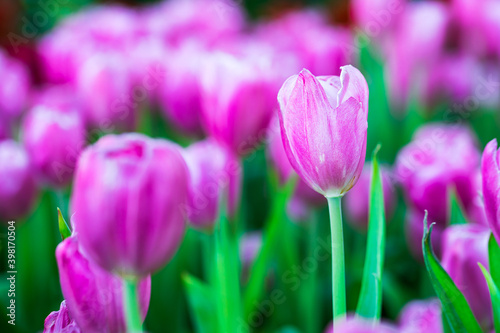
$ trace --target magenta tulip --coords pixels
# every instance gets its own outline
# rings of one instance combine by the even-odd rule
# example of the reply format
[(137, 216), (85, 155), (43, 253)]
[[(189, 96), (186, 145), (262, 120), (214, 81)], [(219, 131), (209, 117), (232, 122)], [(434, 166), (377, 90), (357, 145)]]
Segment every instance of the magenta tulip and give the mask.
[(36, 194), (36, 188), (32, 170), (27, 153), (19, 144), (12, 140), (8, 139), (0, 142), (0, 179), (2, 179), (0, 186), (0, 219), (3, 223), (20, 218), (28, 213), (34, 201)]
[[(344, 201), (347, 215), (350, 217), (349, 220), (355, 228), (366, 231), (368, 226), (369, 203), (371, 180), (371, 164), (366, 164), (356, 185), (346, 195)], [(382, 180), (386, 221), (390, 221), (395, 208), (396, 200), (396, 194), (389, 170), (384, 167), (380, 167), (382, 178)]]
[(388, 32), (390, 32), (394, 29), (396, 29), (400, 19), (405, 10), (406, 0), (352, 0), (351, 5), (352, 13), (356, 22), (363, 32), (374, 38), (381, 37)]
[(197, 228), (208, 229), (212, 229), (219, 213), (220, 200), (224, 197), (227, 202), (227, 208), (229, 216), (234, 216), (239, 202), (241, 189), (241, 178), (242, 168), (237, 158), (228, 151), (212, 140), (208, 139), (193, 144), (184, 150), (183, 155), (189, 170), (191, 176), (189, 202), (187, 208), (187, 216), (190, 223)]
[(0, 118), (0, 122), (8, 122), (20, 116), (24, 108), (30, 89), (30, 79), (28, 69), (19, 61), (10, 57), (0, 49)]
[(292, 76), (285, 82), (278, 95), (278, 99), (280, 106), (280, 124), (284, 147), (291, 165), (301, 178), (312, 188), (319, 193), (327, 197), (337, 197), (343, 195), (356, 184), (363, 168), (366, 149), (368, 102), (368, 87), (363, 75), (355, 68), (351, 66), (344, 66), (340, 77), (335, 76), (323, 77), (315, 77), (307, 70), (302, 70), (299, 75)]
[(208, 133), (238, 156), (248, 155), (262, 140), (276, 104), (275, 78), (271, 74), (271, 69), (252, 58), (242, 56), (238, 58), (224, 53), (216, 53), (208, 61), (202, 75), (202, 103), (205, 128)]
[(33, 107), (23, 121), (23, 130), (22, 135), (24, 144), (30, 157), (33, 167), (41, 181), (55, 187), (62, 187), (67, 185), (71, 182), (79, 155), (85, 143), (85, 131), (83, 121), (78, 109), (61, 98), (44, 101)]
[(152, 139), (139, 134), (107, 135), (84, 151), (78, 162), (72, 197), (72, 208), (75, 214), (75, 228), (85, 252), (99, 265), (110, 272), (123, 275), (144, 276), (161, 268), (173, 256), (182, 240), (185, 228), (183, 207), (187, 206), (189, 174), (180, 152), (180, 147), (167, 141)]
[(399, 318), (399, 330), (403, 333), (417, 333), (428, 332), (439, 333), (443, 332), (441, 306), (438, 299), (432, 299), (430, 300), (417, 300), (409, 302), (401, 311)]
[(59, 310), (51, 312), (45, 320), (43, 333), (81, 333), (80, 329), (74, 320), (70, 318), (69, 312), (66, 305), (66, 301), (63, 299)]
[[(102, 269), (86, 257), (84, 250), (80, 248), (78, 236), (65, 239), (56, 249), (56, 255), (59, 271), (62, 292), (66, 302), (70, 317), (74, 320), (82, 332), (126, 332), (126, 327), (123, 302), (123, 284), (120, 278)], [(139, 282), (138, 297), (142, 320), (145, 318), (148, 310), (151, 290), (151, 279), (148, 275)]]
[(484, 201), (484, 205), (489, 225), (497, 241), (500, 242), (500, 164), (500, 160), (498, 156), (497, 143), (496, 138), (488, 143), (484, 150), (481, 163), (482, 183), (482, 188)]
[(490, 230), (483, 226), (476, 224), (465, 224), (461, 225), (453, 225), (447, 228), (443, 234), (442, 239), (442, 266), (447, 272), (464, 295), (479, 323), (484, 327), (489, 327), (492, 323), (492, 311), (488, 286), (478, 263), (480, 263), (488, 269), (488, 245), (490, 234)]

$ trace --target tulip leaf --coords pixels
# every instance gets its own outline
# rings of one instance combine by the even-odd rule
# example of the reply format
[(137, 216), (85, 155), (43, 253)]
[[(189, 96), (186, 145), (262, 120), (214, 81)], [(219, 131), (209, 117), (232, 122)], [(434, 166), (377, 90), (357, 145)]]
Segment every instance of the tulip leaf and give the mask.
[(488, 285), (489, 290), (490, 294), (493, 311), (493, 316), (494, 322), (495, 332), (500, 333), (500, 292), (492, 278), (490, 274), (484, 267), (481, 263), (478, 263), (479, 267), (480, 267)]
[(385, 225), (386, 227), (384, 205), (383, 188), (381, 174), (376, 156), (380, 146), (379, 144), (373, 152), (371, 182), (370, 188), (368, 238), (367, 245), (362, 284), (356, 312), (358, 316), (372, 319), (379, 320), (381, 316), (382, 302), (382, 277), (384, 261), (385, 243)]
[(62, 240), (64, 240), (69, 237), (71, 236), (71, 231), (62, 214), (59, 208), (57, 208), (58, 214), (58, 223), (59, 229), (61, 236)]
[(463, 206), (460, 201), (458, 197), (456, 188), (453, 186), (448, 189), (448, 209), (449, 223), (450, 225), (457, 224), (467, 224), (468, 222), (467, 218), (464, 212)]
[(216, 312), (215, 314), (216, 307), (214, 294), (212, 289), (201, 281), (194, 277), (188, 274), (183, 274), (182, 279), (186, 292), (190, 311), (192, 316), (196, 333), (216, 333), (217, 331)]
[(491, 276), (494, 282), (497, 286), (500, 286), (500, 248), (493, 234), (491, 234), (488, 245), (489, 263), (489, 265)]
[(424, 220), (424, 233), (422, 241), (423, 253), (426, 268), (433, 287), (442, 305), (443, 314), (444, 313), (452, 332), (479, 333), (482, 331), (465, 298), (453, 281), (438, 261), (432, 249), (431, 240), (430, 242), (433, 223), (428, 228), (427, 219), (427, 211)]

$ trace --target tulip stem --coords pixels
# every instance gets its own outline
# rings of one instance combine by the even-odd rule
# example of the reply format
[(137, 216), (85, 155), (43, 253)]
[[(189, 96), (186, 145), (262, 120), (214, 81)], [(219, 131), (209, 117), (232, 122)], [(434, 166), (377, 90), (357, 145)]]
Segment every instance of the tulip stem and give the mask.
[(135, 278), (123, 278), (124, 302), (125, 315), (127, 328), (127, 333), (133, 333), (142, 332), (142, 322), (139, 305), (138, 296), (138, 280)]
[(330, 217), (332, 248), (332, 280), (333, 302), (333, 314), (334, 328), (337, 323), (345, 317), (346, 309), (345, 273), (344, 250), (343, 229), (341, 207), (341, 197), (327, 197), (328, 202)]

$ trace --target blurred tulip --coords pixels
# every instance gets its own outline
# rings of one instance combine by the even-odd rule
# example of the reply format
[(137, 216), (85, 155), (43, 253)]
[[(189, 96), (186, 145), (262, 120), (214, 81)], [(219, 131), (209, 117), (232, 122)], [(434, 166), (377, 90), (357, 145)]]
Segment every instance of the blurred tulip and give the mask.
[(284, 147), (292, 167), (307, 184), (316, 191), (327, 197), (337, 197), (343, 195), (356, 184), (363, 167), (366, 149), (368, 102), (368, 87), (363, 75), (355, 68), (351, 66), (344, 66), (340, 77), (335, 76), (325, 77), (316, 77), (306, 70), (302, 70), (299, 75), (292, 76), (285, 82), (278, 95), (278, 99), (280, 106), (280, 124)]
[(208, 229), (212, 229), (218, 215), (220, 201), (223, 195), (227, 201), (227, 207), (229, 216), (234, 216), (239, 203), (241, 188), (241, 178), (242, 168), (237, 158), (233, 157), (229, 152), (212, 140), (208, 139), (193, 144), (184, 150), (183, 155), (189, 170), (191, 177), (187, 215), (189, 221), (194, 227)]
[(483, 226), (475, 224), (464, 224), (462, 225), (453, 225), (447, 228), (443, 234), (442, 239), (442, 245), (443, 251), (441, 263), (444, 268), (464, 295), (476, 318), (483, 328), (491, 327), (492, 321), (492, 311), (488, 286), (478, 263), (481, 263), (487, 270), (489, 266), (488, 255), (488, 245), (490, 234), (490, 230)]
[(28, 69), (20, 62), (10, 57), (0, 49), (0, 121), (1, 123), (8, 122), (15, 118), (19, 117), (25, 105), (30, 89), (30, 79)]
[(23, 121), (22, 134), (23, 141), (29, 155), (32, 164), (35, 171), (42, 181), (56, 187), (62, 187), (68, 185), (71, 181), (81, 149), (83, 148), (85, 141), (85, 131), (83, 122), (79, 113), (74, 105), (67, 104), (62, 100), (59, 104), (55, 98), (50, 102), (38, 104), (33, 107)]
[(152, 139), (140, 134), (107, 135), (83, 152), (78, 162), (72, 197), (72, 208), (75, 214), (75, 228), (85, 252), (98, 264), (109, 272), (123, 275), (144, 276), (161, 268), (173, 256), (182, 240), (185, 229), (184, 216), (181, 208), (187, 206), (189, 174), (180, 152), (180, 147), (168, 141)]
[[(126, 327), (123, 302), (122, 280), (99, 267), (85, 256), (85, 252), (80, 249), (77, 237), (69, 237), (59, 244), (56, 250), (56, 255), (59, 271), (62, 292), (65, 299), (70, 316), (80, 328), (82, 332), (126, 332)], [(143, 321), (148, 311), (151, 290), (151, 279), (148, 275), (139, 283), (138, 292), (139, 304)]]
[(60, 307), (59, 311), (52, 311), (49, 315), (45, 320), (43, 333), (81, 333), (80, 329), (74, 320), (70, 318), (69, 312), (66, 305), (66, 301), (63, 300)]
[(437, 222), (443, 226), (447, 223), (448, 197), (448, 191), (455, 186), (459, 198), (464, 209), (468, 212), (475, 196), (474, 189), (474, 174), (479, 164), (480, 155), (476, 145), (476, 139), (473, 133), (466, 127), (456, 125), (431, 124), (421, 127), (415, 134), (413, 140), (400, 151), (397, 157), (395, 170), (396, 178), (403, 188), (407, 201), (414, 209), (423, 214), (424, 210), (428, 210), (429, 216), (429, 221)]
[(487, 144), (484, 150), (481, 163), (482, 183), (482, 188), (486, 215), (491, 229), (497, 241), (500, 242), (500, 162), (498, 155), (496, 138)]
[[(348, 318), (342, 322), (335, 326), (335, 333), (394, 333), (398, 332), (397, 328), (390, 325), (383, 323), (374, 323), (359, 317), (348, 317)], [(333, 325), (331, 323), (324, 332), (326, 333), (334, 333)]]
[(370, 37), (379, 37), (385, 33), (394, 29), (403, 13), (406, 5), (406, 0), (353, 0), (351, 3), (351, 9), (355, 20), (362, 31), (370, 35)]
[[(346, 213), (349, 217), (348, 221), (356, 228), (366, 231), (368, 226), (369, 202), (371, 183), (371, 163), (365, 165), (357, 183), (346, 195), (344, 201)], [(382, 179), (385, 212), (386, 218), (386, 222), (389, 222), (395, 209), (396, 201), (395, 190), (391, 179), (390, 178), (390, 171), (386, 168), (381, 166), (380, 168)]]
[(216, 53), (205, 63), (205, 69), (202, 74), (202, 81), (203, 97), (202, 104), (205, 129), (218, 141), (226, 146), (238, 156), (243, 156), (248, 154), (259, 144), (270, 121), (273, 109), (276, 105), (275, 81), (271, 70), (264, 61), (260, 62), (259, 59), (249, 59), (245, 57), (237, 57), (223, 53)]
[(417, 300), (409, 302), (401, 311), (399, 318), (399, 331), (403, 333), (420, 333), (424, 332), (443, 333), (441, 305), (438, 299), (432, 299), (430, 300)]
[(2, 179), (0, 186), (0, 219), (5, 222), (22, 217), (28, 213), (34, 201), (36, 194), (36, 188), (28, 156), (24, 149), (19, 144), (12, 140), (8, 139), (0, 142), (0, 179)]

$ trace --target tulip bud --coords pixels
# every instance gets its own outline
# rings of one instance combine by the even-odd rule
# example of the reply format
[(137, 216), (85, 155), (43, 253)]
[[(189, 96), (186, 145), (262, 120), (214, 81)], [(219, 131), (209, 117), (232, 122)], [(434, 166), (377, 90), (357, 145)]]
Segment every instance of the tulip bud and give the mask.
[(66, 305), (66, 301), (63, 300), (60, 307), (59, 311), (52, 311), (49, 315), (45, 320), (43, 333), (81, 333), (80, 329), (76, 323), (70, 316)]
[(420, 300), (409, 302), (401, 311), (399, 318), (399, 331), (405, 333), (417, 333), (428, 332), (439, 333), (443, 332), (442, 321), (442, 314), (439, 300), (435, 299), (429, 300)]
[(498, 156), (497, 143), (496, 138), (487, 144), (484, 150), (481, 163), (482, 182), (482, 186), (485, 210), (489, 225), (497, 241), (500, 242), (500, 164), (500, 160)]
[(465, 210), (468, 211), (475, 195), (474, 188), (474, 180), (473, 176), (479, 164), (480, 155), (476, 145), (476, 139), (471, 131), (466, 127), (454, 125), (431, 124), (422, 127), (416, 133), (412, 141), (398, 153), (395, 170), (396, 177), (403, 188), (407, 200), (413, 208), (423, 214), (424, 210), (428, 210), (429, 216), (429, 221), (437, 222), (443, 226), (447, 223), (448, 216), (448, 191), (455, 188), (459, 199)]
[(471, 309), (479, 323), (484, 327), (489, 327), (492, 322), (492, 311), (489, 292), (487, 284), (478, 263), (480, 263), (488, 269), (488, 245), (490, 234), (489, 229), (477, 224), (464, 224), (462, 225), (453, 225), (447, 228), (443, 234), (442, 239), (442, 245), (443, 251), (441, 263), (444, 268), (465, 297)]
[(202, 105), (205, 128), (209, 134), (222, 144), (229, 148), (233, 153), (239, 156), (247, 155), (258, 145), (265, 135), (265, 131), (271, 118), (272, 111), (276, 104), (275, 97), (275, 82), (270, 70), (262, 64), (258, 63), (253, 59), (239, 58), (223, 53), (216, 53), (209, 60), (202, 75)]
[[(396, 328), (390, 325), (383, 323), (375, 323), (371, 321), (364, 319), (360, 317), (349, 317), (345, 320), (344, 320), (337, 325), (337, 322), (335, 325), (335, 333), (394, 333), (399, 332)], [(331, 323), (324, 332), (326, 333), (334, 333), (333, 323)]]
[[(86, 257), (85, 253), (80, 248), (78, 239), (74, 237), (69, 237), (59, 244), (56, 250), (56, 256), (59, 270), (61, 289), (66, 302), (70, 317), (74, 320), (82, 332), (126, 332), (126, 327), (123, 302), (123, 283), (120, 278), (107, 272)], [(139, 282), (138, 291), (139, 305), (143, 321), (146, 316), (149, 304), (151, 289), (151, 278), (148, 276)]]
[(213, 228), (216, 219), (218, 215), (220, 201), (223, 195), (227, 201), (227, 206), (229, 217), (235, 214), (239, 201), (241, 189), (241, 167), (239, 161), (229, 152), (212, 140), (208, 139), (193, 144), (184, 150), (183, 155), (189, 170), (191, 177), (188, 209), (187, 213), (189, 221), (193, 226), (200, 228)]
[[(364, 168), (357, 183), (345, 197), (344, 201), (346, 212), (349, 217), (348, 221), (355, 227), (366, 232), (368, 224), (369, 204), (371, 185), (371, 176), (372, 172), (371, 164), (367, 164)], [(380, 167), (382, 178), (385, 214), (387, 223), (389, 221), (394, 211), (396, 202), (395, 190), (390, 177), (389, 170), (383, 167)]]
[(18, 117), (23, 110), (27, 99), (30, 87), (30, 80), (28, 71), (22, 63), (10, 57), (0, 49), (0, 118), (0, 122), (6, 122)]
[(178, 146), (165, 140), (152, 139), (140, 134), (107, 135), (83, 152), (78, 162), (72, 196), (72, 208), (75, 214), (74, 219), (75, 229), (78, 233), (81, 244), (88, 256), (107, 271), (125, 275), (144, 276), (162, 267), (173, 256), (182, 240), (185, 228), (183, 207), (187, 206), (189, 173)]
[(79, 154), (85, 142), (85, 129), (80, 115), (74, 107), (62, 104), (58, 105), (54, 102), (45, 104), (39, 104), (33, 107), (23, 121), (23, 130), (22, 135), (24, 144), (30, 157), (33, 167), (40, 179), (44, 182), (56, 187), (62, 187), (68, 185), (71, 181)]
[(2, 179), (0, 186), (0, 221), (5, 222), (19, 218), (28, 213), (34, 201), (36, 194), (36, 188), (28, 156), (24, 149), (14, 141), (9, 139), (0, 142), (0, 179)]
[(309, 71), (304, 69), (297, 75), (292, 76), (285, 82), (278, 95), (281, 132), (286, 153), (293, 168), (304, 181), (317, 192), (327, 197), (337, 197), (343, 195), (354, 186), (359, 177), (363, 167), (366, 149), (368, 102), (368, 89), (366, 81), (360, 72), (352, 66), (344, 66), (340, 77), (333, 76), (325, 77), (314, 77)]

